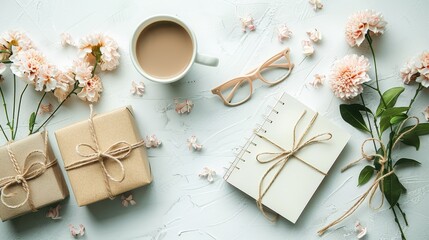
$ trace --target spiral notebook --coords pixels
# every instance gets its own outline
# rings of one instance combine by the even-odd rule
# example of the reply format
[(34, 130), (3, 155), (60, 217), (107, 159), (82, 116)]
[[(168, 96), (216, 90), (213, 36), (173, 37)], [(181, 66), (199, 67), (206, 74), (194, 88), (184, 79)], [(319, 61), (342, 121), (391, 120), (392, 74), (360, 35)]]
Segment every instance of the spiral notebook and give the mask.
[[(286, 93), (284, 93), (258, 128), (244, 146), (226, 173), (224, 179), (231, 184), (252, 197), (260, 200), (263, 205), (292, 222), (295, 223), (312, 197), (345, 146), (350, 138), (349, 134)], [(287, 151), (294, 149), (294, 145), (302, 138), (302, 144), (307, 142), (322, 134), (323, 141), (311, 143), (297, 150), (284, 162)], [(259, 199), (259, 190), (261, 181), (264, 175), (266, 176), (261, 186), (263, 190), (269, 188), (263, 197)], [(257, 156), (260, 161), (265, 160), (264, 164), (258, 161)], [(268, 159), (278, 157), (272, 161)], [(279, 161), (284, 161), (279, 164), (275, 165)]]

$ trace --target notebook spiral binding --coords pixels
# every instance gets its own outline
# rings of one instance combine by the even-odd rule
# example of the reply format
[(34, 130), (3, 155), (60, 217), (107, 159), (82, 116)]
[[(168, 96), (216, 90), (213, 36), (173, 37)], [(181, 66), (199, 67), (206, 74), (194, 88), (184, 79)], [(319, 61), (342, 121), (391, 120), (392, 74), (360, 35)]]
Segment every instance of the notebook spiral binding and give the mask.
[[(224, 176), (224, 178), (226, 181), (234, 170), (240, 170), (239, 162), (246, 162), (246, 160), (242, 158), (245, 153), (251, 153), (247, 148), (251, 145), (256, 146), (257, 144), (253, 142), (253, 139), (258, 136), (254, 133), (252, 133), (252, 136), (247, 140), (246, 144), (242, 147), (240, 147), (241, 149), (238, 154), (237, 154), (235, 159), (228, 170), (226, 172)], [(262, 123), (256, 124), (257, 128), (253, 131), (256, 132), (262, 132), (266, 133), (267, 131), (264, 127), (265, 124), (271, 124), (274, 122), (268, 117), (272, 114), (278, 114), (280, 110), (277, 110), (279, 105), (284, 105), (286, 104), (279, 99), (278, 98), (274, 107), (270, 106), (266, 107), (269, 109), (268, 114), (263, 116), (263, 120)]]

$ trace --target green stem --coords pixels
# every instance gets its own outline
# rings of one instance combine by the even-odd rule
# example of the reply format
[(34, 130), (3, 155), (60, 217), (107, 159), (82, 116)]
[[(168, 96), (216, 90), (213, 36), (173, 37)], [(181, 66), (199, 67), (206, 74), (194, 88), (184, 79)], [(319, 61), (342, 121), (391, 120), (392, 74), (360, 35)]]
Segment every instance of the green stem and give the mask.
[[(39, 101), (39, 102), (36, 109), (35, 113), (34, 124), (36, 121), (38, 112), (40, 108), (41, 104), (47, 93), (48, 92), (44, 92), (44, 93)], [(32, 134), (33, 133), (34, 125), (32, 125), (30, 129), (30, 133), (28, 134)]]
[(412, 99), (411, 99), (409, 104), (408, 109), (406, 112), (407, 115), (409, 111), (411, 108), (411, 107), (415, 100), (421, 90), (423, 90), (424, 87), (420, 84), (419, 85), (416, 90), (415, 93), (415, 94)]
[[(369, 117), (369, 115), (367, 111), (365, 111), (368, 123), (370, 130), (371, 137), (374, 138), (374, 136), (372, 128)], [(362, 103), (366, 108), (366, 105), (363, 97), (361, 93), (359, 96), (360, 96)], [(374, 146), (375, 152), (377, 152), (377, 148), (374, 140), (372, 141)]]
[(395, 218), (395, 222), (396, 222), (401, 233), (401, 236), (402, 240), (406, 240), (406, 238), (402, 229), (402, 227), (399, 222), (398, 218), (393, 206), (391, 208), (393, 212)]
[(0, 128), (7, 142), (8, 140), (9, 142), (9, 139), (6, 134), (2, 126), (0, 124)]
[(387, 105), (384, 99), (383, 100), (382, 94), (380, 90), (379, 83), (378, 74), (377, 65), (376, 61), (375, 52), (372, 45), (372, 40), (369, 34), (366, 34), (365, 36), (369, 44), (373, 59), (374, 66), (376, 87), (374, 90), (376, 90), (379, 95), (384, 106), (385, 108)]
[(12, 61), (8, 60), (0, 60), (0, 63), (12, 63)]
[(5, 99), (3, 91), (0, 85), (0, 93), (2, 98), (4, 110), (6, 116), (7, 124), (6, 124), (9, 128), (11, 131), (11, 137), (13, 137), (13, 127), (12, 129), (11, 124), (10, 122), (8, 113)]
[(407, 227), (408, 225), (408, 223), (405, 212), (403, 212), (401, 208), (399, 203), (396, 204), (403, 217), (406, 224)]
[(76, 82), (73, 89), (66, 97), (57, 107), (45, 121), (34, 131), (34, 133), (39, 131), (54, 115), (64, 103), (71, 95), (75, 93), (75, 91), (78, 87), (78, 82)]
[(377, 91), (377, 89), (368, 84), (364, 83), (363, 84), (363, 85), (372, 89), (376, 91)]
[[(14, 129), (15, 125), (15, 114), (16, 110), (15, 112), (16, 104), (16, 76), (14, 73), (13, 75), (14, 78), (13, 89), (14, 87), (13, 92), (14, 90), (13, 95), (13, 108), (12, 112), (13, 110), (12, 117), (12, 129)], [(12, 137), (12, 141), (14, 139), (13, 135)]]
[(10, 53), (10, 51), (8, 50), (0, 50), (0, 53)]
[(22, 103), (22, 99), (25, 92), (28, 86), (28, 83), (24, 88), (20, 95), (18, 106), (17, 117), (16, 122), (16, 126), (14, 134), (12, 138), (14, 140), (18, 131), (19, 122), (20, 112), (22, 104), (20, 103)]

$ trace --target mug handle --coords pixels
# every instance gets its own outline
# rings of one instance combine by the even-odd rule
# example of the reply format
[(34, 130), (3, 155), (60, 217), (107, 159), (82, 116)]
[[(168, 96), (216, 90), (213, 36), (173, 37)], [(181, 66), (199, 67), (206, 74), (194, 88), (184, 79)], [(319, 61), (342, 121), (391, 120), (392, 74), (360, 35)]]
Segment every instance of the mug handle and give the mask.
[(214, 67), (218, 65), (219, 61), (219, 59), (218, 58), (205, 55), (204, 55), (197, 53), (196, 55), (195, 62), (201, 64), (209, 66), (213, 66)]

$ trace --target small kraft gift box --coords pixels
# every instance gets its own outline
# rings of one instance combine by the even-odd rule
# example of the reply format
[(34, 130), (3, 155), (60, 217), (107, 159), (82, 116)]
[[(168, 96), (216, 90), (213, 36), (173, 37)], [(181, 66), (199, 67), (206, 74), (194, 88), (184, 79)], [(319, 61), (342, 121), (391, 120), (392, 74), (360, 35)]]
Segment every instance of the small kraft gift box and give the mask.
[(145, 147), (144, 142), (141, 138), (134, 119), (131, 106), (121, 108), (104, 114), (94, 115), (91, 104), (91, 113), (89, 119), (77, 123), (59, 130), (55, 132), (56, 138), (75, 198), (79, 206), (84, 206), (108, 198), (112, 199), (117, 195), (148, 184), (152, 181), (152, 177)]
[(54, 203), (65, 199), (69, 194), (64, 178), (49, 144), (47, 132), (43, 132), (33, 134), (19, 141), (8, 143), (0, 148), (0, 219), (4, 221), (17, 217)]

